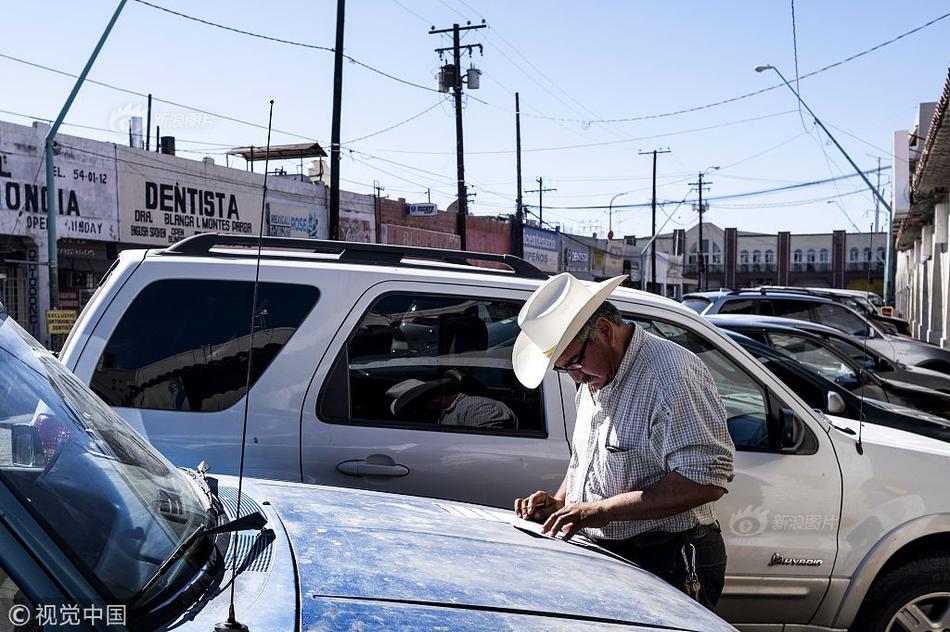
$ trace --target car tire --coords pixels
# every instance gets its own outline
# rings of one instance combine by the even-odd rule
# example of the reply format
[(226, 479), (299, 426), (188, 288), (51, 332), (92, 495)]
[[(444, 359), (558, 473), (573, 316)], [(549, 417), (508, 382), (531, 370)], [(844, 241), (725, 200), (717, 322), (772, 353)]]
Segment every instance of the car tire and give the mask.
[[(914, 560), (891, 570), (874, 582), (854, 623), (849, 629), (853, 632), (907, 632), (919, 630), (950, 629), (950, 550)], [(940, 624), (936, 628), (932, 624)]]

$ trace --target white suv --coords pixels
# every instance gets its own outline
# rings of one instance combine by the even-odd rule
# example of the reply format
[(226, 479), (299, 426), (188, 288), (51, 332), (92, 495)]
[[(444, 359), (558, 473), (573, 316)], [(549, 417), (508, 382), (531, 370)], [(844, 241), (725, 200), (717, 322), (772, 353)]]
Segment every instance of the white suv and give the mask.
[[(62, 361), (175, 463), (192, 466), (203, 457), (220, 473), (237, 471), (245, 400), (249, 409), (246, 474), (454, 499), (508, 507), (516, 496), (539, 489), (555, 490), (566, 470), (574, 421), (574, 383), (552, 371), (537, 390), (522, 388), (509, 363), (521, 305), (546, 276), (517, 257), (363, 244), (265, 238), (255, 314), (251, 317), (258, 240), (204, 233), (163, 250), (124, 251), (78, 321), (61, 355)], [(717, 506), (729, 554), (726, 586), (717, 612), (743, 630), (902, 630), (947, 628), (950, 615), (950, 499), (945, 482), (950, 470), (950, 444), (891, 429), (825, 416), (808, 408), (793, 392), (712, 325), (679, 303), (621, 287), (609, 299), (631, 320), (694, 351), (709, 366), (723, 398), (737, 449), (735, 481)], [(254, 349), (250, 398), (244, 390), (252, 321)]]

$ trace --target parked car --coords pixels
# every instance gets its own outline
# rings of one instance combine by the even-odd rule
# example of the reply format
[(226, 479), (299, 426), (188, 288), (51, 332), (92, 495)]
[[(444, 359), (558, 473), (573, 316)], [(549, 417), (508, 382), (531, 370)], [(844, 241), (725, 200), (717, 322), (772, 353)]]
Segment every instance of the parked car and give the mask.
[[(800, 397), (813, 408), (827, 414), (903, 430), (950, 443), (950, 421), (944, 418), (889, 402), (857, 395), (839, 383), (827, 378), (807, 364), (794, 359), (742, 333), (721, 325), (726, 330), (727, 334), (787, 385)], [(738, 428), (731, 429), (732, 434), (758, 432), (754, 427)]]
[[(520, 306), (548, 275), (511, 256), (366, 244), (265, 238), (254, 327), (254, 359), (250, 392), (244, 390), (258, 240), (204, 233), (163, 250), (125, 251), (83, 312), (61, 353), (64, 363), (175, 463), (189, 465), (206, 458), (220, 471), (235, 472), (244, 404), (249, 408), (246, 473), (306, 483), (324, 483), (510, 507), (513, 498), (538, 489), (556, 490), (566, 470), (575, 418), (575, 383), (551, 371), (537, 389), (524, 389), (513, 375), (510, 357)], [(650, 322), (651, 330), (685, 346), (705, 361), (721, 393), (732, 427), (755, 428), (748, 436), (768, 437), (767, 445), (736, 434), (736, 477), (717, 507), (729, 555), (726, 586), (716, 613), (743, 629), (885, 630), (901, 608), (916, 607), (935, 593), (950, 600), (950, 500), (943, 481), (950, 465), (950, 447), (944, 441), (865, 423), (858, 448), (855, 421), (821, 415), (714, 325), (670, 299), (619, 287), (610, 298), (627, 318)], [(460, 394), (495, 400), (506, 422), (486, 425), (447, 423), (445, 413)]]
[(717, 326), (741, 333), (781, 353), (798, 361), (856, 395), (893, 403), (911, 409), (930, 413), (950, 419), (950, 376), (924, 369), (909, 368), (872, 355), (873, 351), (863, 349), (859, 340), (844, 341), (845, 334), (816, 323), (809, 323), (812, 331), (796, 326), (800, 321), (775, 317), (770, 318), (747, 315), (714, 315), (707, 317)]
[(869, 292), (838, 288), (817, 288), (782, 286), (762, 286), (751, 289), (774, 291), (780, 291), (790, 293), (801, 293), (826, 297), (848, 306), (879, 325), (886, 333), (894, 335), (910, 335), (910, 324), (907, 320), (888, 315), (882, 314), (881, 309), (883, 302), (877, 297), (879, 304), (872, 301), (871, 296), (877, 296)]
[[(250, 630), (351, 629), (542, 629), (729, 630), (733, 628), (681, 592), (647, 572), (582, 540), (575, 543), (543, 537), (512, 524), (510, 513), (465, 504), (364, 491), (244, 478), (241, 492), (234, 477), (207, 478), (204, 467), (179, 471), (7, 316), (0, 313), (0, 607), (3, 630), (46, 630), (65, 622), (68, 629), (128, 630), (210, 630), (228, 618), (230, 582), (235, 580), (234, 613)], [(75, 626), (69, 627), (65, 608), (75, 608)]]
[(820, 323), (833, 327), (849, 335), (867, 339), (868, 346), (889, 359), (950, 374), (950, 351), (925, 342), (902, 336), (888, 335), (875, 323), (866, 319), (855, 311), (828, 298), (776, 291), (756, 290), (724, 291), (694, 293), (684, 296), (682, 303), (702, 315), (725, 314), (753, 314), (763, 316), (776, 316)]

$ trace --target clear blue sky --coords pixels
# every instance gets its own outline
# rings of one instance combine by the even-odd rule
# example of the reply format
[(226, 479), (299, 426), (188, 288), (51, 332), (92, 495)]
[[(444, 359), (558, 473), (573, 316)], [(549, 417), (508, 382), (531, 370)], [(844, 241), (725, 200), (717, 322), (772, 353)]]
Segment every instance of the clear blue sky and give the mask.
[[(473, 57), (483, 80), (465, 106), (466, 175), (474, 193), (474, 214), (512, 213), (515, 193), (514, 91), (521, 92), (524, 189), (535, 188), (538, 175), (558, 191), (544, 194), (544, 218), (578, 232), (607, 231), (607, 211), (554, 208), (606, 204), (618, 192), (617, 205), (649, 202), (651, 161), (637, 151), (669, 147), (673, 152), (659, 157), (659, 200), (695, 199), (688, 185), (700, 170), (715, 164), (709, 196), (734, 194), (850, 174), (850, 167), (807, 117), (800, 118), (794, 97), (786, 88), (682, 115), (611, 124), (585, 121), (656, 115), (715, 102), (774, 85), (778, 76), (751, 70), (756, 64), (773, 63), (791, 80), (795, 73), (791, 2), (572, 2), (445, 0), (348, 0), (345, 52), (362, 62), (410, 82), (434, 88), (439, 59), (432, 49), (451, 44), (448, 37), (427, 35), (429, 28), (485, 19), (490, 28), (467, 33), (463, 42), (482, 42), (485, 55)], [(255, 39), (192, 22), (130, 0), (91, 74), (92, 79), (239, 119), (266, 124), (268, 99), (275, 99), (274, 127), (300, 136), (274, 133), (275, 144), (313, 138), (329, 149), (333, 53)], [(369, 193), (377, 179), (389, 196), (424, 202), (426, 187), (443, 209), (455, 198), (454, 114), (448, 96), (399, 83), (347, 62), (344, 70), (343, 157), (341, 171), (345, 189)], [(863, 169), (890, 163), (893, 130), (913, 128), (918, 103), (940, 98), (950, 59), (950, 17), (915, 34), (799, 83), (803, 97)], [(799, 73), (804, 74), (870, 48), (949, 12), (948, 2), (825, 2), (798, 0), (795, 7)], [(78, 74), (114, 7), (113, 0), (6, 3), (0, 53)], [(855, 179), (777, 194), (711, 202), (709, 221), (746, 230), (812, 232), (855, 228), (840, 210), (825, 200), (835, 197), (863, 230), (873, 221), (873, 196)], [(327, 47), (333, 47), (336, 2), (281, 2), (153, 0), (158, 5), (236, 28)], [(156, 102), (154, 113), (189, 158), (222, 152), (225, 146), (265, 144), (266, 131), (217, 117), (188, 116), (188, 111)], [(57, 115), (73, 80), (0, 58), (0, 109), (48, 118)], [(144, 99), (86, 84), (66, 121), (107, 130), (144, 106)], [(617, 234), (650, 234), (649, 208), (616, 209), (613, 228)], [(689, 203), (664, 207), (673, 217), (666, 230), (696, 222)], [(123, 142), (124, 134), (66, 126), (65, 133)], [(364, 140), (349, 142), (410, 118), (429, 108), (433, 109), (406, 124)], [(0, 118), (25, 124), (30, 120), (0, 112)], [(526, 203), (537, 204), (537, 194), (525, 194)], [(882, 177), (890, 200), (889, 172)]]

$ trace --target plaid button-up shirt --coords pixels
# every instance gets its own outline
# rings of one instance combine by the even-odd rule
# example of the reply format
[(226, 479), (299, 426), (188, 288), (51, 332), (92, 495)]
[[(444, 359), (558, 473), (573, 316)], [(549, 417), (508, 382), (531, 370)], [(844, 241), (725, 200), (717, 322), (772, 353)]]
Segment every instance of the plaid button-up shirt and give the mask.
[[(648, 333), (636, 325), (635, 331), (615, 377), (599, 391), (593, 393), (585, 384), (579, 388), (576, 400), (577, 418), (572, 440), (573, 452), (568, 471), (567, 503), (596, 501), (627, 492), (647, 489), (673, 471), (697, 483), (725, 487), (733, 475), (734, 445), (728, 432), (725, 411), (712, 376), (702, 360), (681, 346)], [(676, 532), (716, 521), (712, 502), (659, 520), (615, 521), (600, 529), (588, 528), (583, 531), (588, 537), (613, 540), (627, 539), (640, 533), (657, 530)]]

